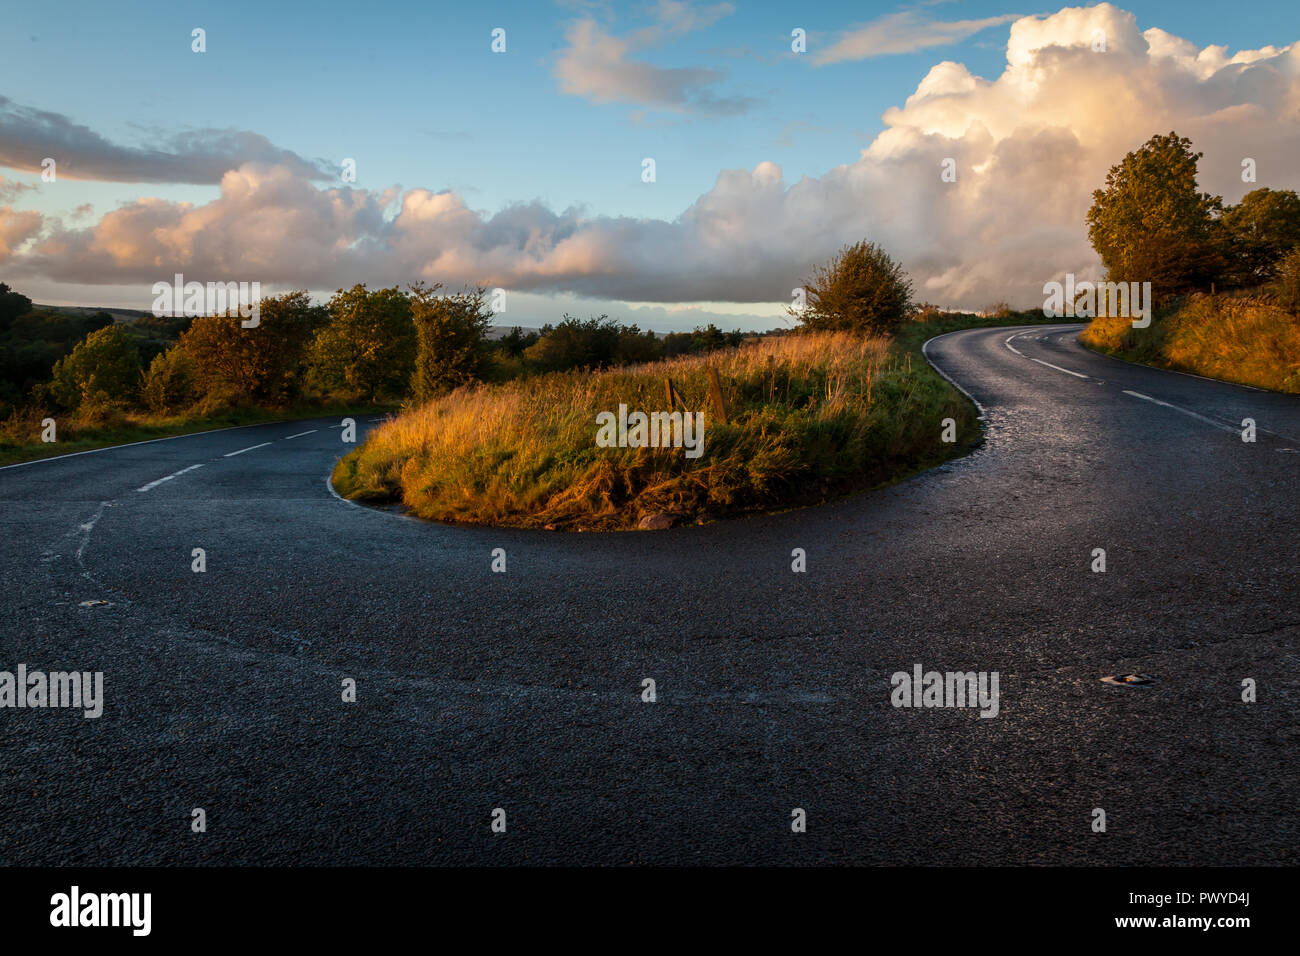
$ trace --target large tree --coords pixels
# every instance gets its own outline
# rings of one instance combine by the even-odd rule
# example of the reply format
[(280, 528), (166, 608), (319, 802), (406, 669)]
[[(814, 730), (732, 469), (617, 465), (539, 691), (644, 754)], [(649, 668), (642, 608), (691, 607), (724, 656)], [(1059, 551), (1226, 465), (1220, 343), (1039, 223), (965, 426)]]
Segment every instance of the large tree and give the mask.
[(486, 289), (476, 288), (449, 295), (436, 295), (440, 286), (417, 284), (411, 287), (414, 319), (418, 345), (412, 384), (415, 399), (422, 402), (481, 377), (486, 350), (486, 335), (492, 315), (486, 304)]
[(259, 325), (245, 329), (237, 312), (221, 316), (197, 317), (180, 337), (179, 345), (193, 361), (201, 389), (206, 393), (222, 392), (234, 399), (259, 404), (281, 404), (293, 398), (299, 389), (306, 349), (314, 333), (325, 320), (324, 308), (312, 305), (306, 290), (262, 299), (259, 305)]
[(827, 265), (816, 267), (811, 279), (805, 283), (806, 305), (802, 310), (791, 307), (790, 313), (801, 321), (805, 328), (818, 331), (848, 331), (874, 333), (888, 333), (903, 322), (910, 312), (912, 286), (903, 268), (875, 243), (861, 241), (840, 250)]
[(111, 325), (91, 333), (66, 356), (55, 363), (50, 390), (55, 399), (66, 407), (73, 408), (83, 405), (126, 404), (135, 398), (140, 386), (141, 364), (136, 346), (126, 331), (119, 325)]
[(371, 291), (362, 283), (347, 290), (339, 289), (328, 303), (329, 322), (317, 334), (310, 351), (311, 372), (314, 382), (328, 392), (372, 400), (405, 396), (414, 367), (416, 340), (411, 297), (395, 286)]
[(1216, 216), (1222, 209), (1222, 199), (1197, 190), (1197, 164), (1202, 154), (1192, 151), (1190, 140), (1172, 133), (1154, 136), (1108, 171), (1105, 188), (1096, 190), (1086, 219), (1090, 238), (1106, 269), (1109, 282), (1150, 282), (1156, 302), (1196, 288), (1205, 288), (1223, 273), (1226, 265)]
[(1234, 284), (1249, 286), (1263, 284), (1276, 277), (1280, 260), (1300, 243), (1300, 197), (1292, 190), (1273, 190), (1266, 187), (1248, 192), (1239, 204), (1226, 208), (1221, 220), (1226, 233), (1231, 262), (1230, 277)]

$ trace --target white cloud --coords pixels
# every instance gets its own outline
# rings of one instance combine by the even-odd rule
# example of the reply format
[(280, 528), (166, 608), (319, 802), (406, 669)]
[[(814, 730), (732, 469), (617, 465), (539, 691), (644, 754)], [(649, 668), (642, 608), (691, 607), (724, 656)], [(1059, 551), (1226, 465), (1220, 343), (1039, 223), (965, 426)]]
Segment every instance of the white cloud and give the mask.
[(831, 46), (813, 55), (814, 62), (819, 65), (852, 60), (860, 60), (884, 55), (912, 53), (923, 49), (954, 44), (986, 29), (1017, 19), (1019, 15), (1009, 14), (979, 19), (943, 22), (929, 19), (914, 11), (908, 10), (887, 15), (875, 21), (842, 33)]
[[(867, 237), (883, 244), (913, 275), (919, 297), (949, 306), (979, 308), (1001, 299), (1025, 306), (1042, 303), (1041, 284), (1066, 272), (1095, 275), (1100, 266), (1087, 241), (1084, 215), (1109, 166), (1156, 133), (1178, 130), (1203, 151), (1201, 186), (1232, 201), (1254, 186), (1240, 182), (1241, 159), (1256, 159), (1261, 186), (1300, 188), (1300, 45), (1233, 54), (1218, 47), (1200, 48), (1160, 30), (1139, 31), (1133, 15), (1104, 4), (1018, 20), (1011, 29), (1006, 70), (994, 80), (979, 78), (952, 61), (936, 64), (905, 103), (884, 113), (885, 130), (855, 161), (789, 184), (773, 162), (721, 173), (713, 187), (674, 220), (586, 216), (578, 210), (555, 212), (539, 203), (520, 203), (489, 215), (470, 209), (459, 195), (414, 189), (402, 193), (316, 188), (284, 166), (251, 163), (224, 174), (219, 198), (199, 206), (146, 198), (108, 213), (86, 229), (48, 222), (40, 241), (11, 256), (7, 271), (73, 283), (151, 282), (181, 271), (197, 279), (244, 279), (310, 288), (402, 282), (418, 278), (639, 302), (783, 302), (808, 269), (846, 243)], [(957, 182), (942, 183), (939, 164), (949, 156), (957, 163)], [(30, 235), (31, 221), (10, 220), (10, 235)], [(1106, 31), (1107, 53), (1091, 49), (1096, 29)]]
[(655, 25), (618, 36), (606, 31), (592, 18), (576, 21), (565, 34), (567, 44), (556, 61), (555, 74), (563, 93), (580, 96), (599, 104), (619, 102), (678, 112), (693, 111), (718, 114), (731, 114), (745, 112), (754, 103), (750, 98), (720, 96), (712, 89), (726, 77), (721, 71), (702, 67), (667, 68), (630, 57), (633, 52), (665, 42), (668, 38), (706, 27), (734, 11), (728, 2), (701, 8), (679, 0), (658, 0)]

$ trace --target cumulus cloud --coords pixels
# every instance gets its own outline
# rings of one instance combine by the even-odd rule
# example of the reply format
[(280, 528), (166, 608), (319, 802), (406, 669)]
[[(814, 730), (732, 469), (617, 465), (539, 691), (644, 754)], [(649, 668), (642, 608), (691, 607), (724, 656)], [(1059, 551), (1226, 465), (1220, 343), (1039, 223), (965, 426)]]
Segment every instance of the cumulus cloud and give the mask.
[(814, 63), (821, 65), (849, 60), (858, 60), (885, 55), (910, 53), (928, 48), (954, 44), (988, 28), (1018, 19), (1018, 15), (1010, 14), (978, 19), (945, 22), (929, 19), (915, 11), (900, 11), (842, 33), (830, 47), (814, 55)]
[[(1261, 185), (1300, 189), (1300, 44), (1230, 54), (1221, 47), (1199, 47), (1158, 29), (1140, 31), (1132, 14), (1106, 4), (1017, 20), (1010, 30), (1005, 71), (995, 79), (981, 78), (953, 61), (935, 64), (904, 103), (884, 113), (885, 130), (852, 162), (790, 184), (773, 162), (721, 173), (713, 187), (673, 220), (587, 216), (579, 210), (552, 211), (540, 203), (520, 203), (487, 216), (453, 193), (413, 189), (402, 194), (314, 187), (285, 166), (251, 163), (224, 174), (219, 198), (200, 206), (143, 198), (82, 229), (48, 222), (38, 241), (12, 257), (9, 267), (71, 283), (153, 282), (178, 270), (197, 279), (243, 279), (313, 288), (424, 279), (643, 302), (777, 302), (840, 245), (866, 237), (883, 244), (911, 272), (919, 296), (946, 306), (979, 308), (1001, 299), (1025, 306), (1042, 303), (1042, 283), (1068, 272), (1095, 277), (1101, 268), (1087, 241), (1084, 215), (1109, 166), (1154, 134), (1175, 129), (1202, 149), (1201, 187), (1233, 201), (1255, 185), (1240, 182), (1242, 158), (1255, 159)], [(940, 179), (944, 159), (956, 161), (957, 182)], [(1099, 29), (1106, 37), (1106, 53), (1092, 49)]]
[(591, 18), (579, 20), (566, 32), (567, 45), (561, 52), (554, 69), (561, 91), (599, 103), (621, 102), (678, 112), (693, 111), (717, 114), (734, 114), (746, 111), (754, 104), (752, 98), (719, 95), (712, 89), (726, 77), (721, 71), (702, 67), (667, 68), (630, 57), (635, 51), (664, 42), (668, 38), (707, 27), (734, 10), (728, 2), (709, 7), (696, 7), (680, 0), (661, 0), (655, 10), (657, 24), (617, 37)]
[(248, 131), (203, 129), (168, 135), (158, 148), (119, 145), (61, 114), (22, 106), (0, 95), (0, 166), (27, 171), (40, 171), (45, 157), (56, 159), (58, 176), (71, 179), (125, 182), (216, 184), (225, 172), (247, 162), (278, 163), (311, 180), (325, 180), (336, 174), (321, 162), (307, 160), (288, 150), (278, 148), (263, 136)]
[(0, 210), (0, 263), (6, 263), (13, 256), (15, 249), (38, 233), (43, 223), (43, 217), (36, 211), (15, 211), (9, 206), (2, 206)]

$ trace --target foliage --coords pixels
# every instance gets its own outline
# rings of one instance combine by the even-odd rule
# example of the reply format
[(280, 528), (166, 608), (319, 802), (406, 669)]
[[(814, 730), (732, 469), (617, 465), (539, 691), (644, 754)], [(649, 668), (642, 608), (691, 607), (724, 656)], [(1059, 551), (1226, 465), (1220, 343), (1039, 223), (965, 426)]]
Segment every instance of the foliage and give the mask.
[(1090, 240), (1107, 271), (1109, 282), (1152, 282), (1152, 296), (1158, 304), (1191, 289), (1208, 289), (1211, 282), (1224, 273), (1227, 264), (1221, 234), (1214, 219), (1222, 211), (1222, 199), (1197, 190), (1197, 163), (1202, 154), (1192, 152), (1191, 141), (1174, 133), (1154, 136), (1108, 171), (1105, 188), (1093, 192), (1093, 203), (1086, 218)]
[(812, 278), (805, 283), (807, 302), (802, 310), (791, 308), (789, 313), (799, 319), (805, 329), (816, 331), (847, 331), (876, 334), (892, 332), (911, 314), (911, 283), (901, 266), (875, 243), (861, 241), (840, 250), (827, 265), (816, 267)]
[(416, 338), (411, 297), (395, 286), (371, 291), (362, 283), (347, 290), (339, 289), (328, 302), (328, 324), (320, 329), (311, 345), (309, 359), (313, 384), (329, 393), (376, 400), (382, 397), (404, 396), (411, 380), (416, 349)]
[(437, 295), (438, 285), (430, 287), (418, 283), (412, 287), (412, 315), (416, 329), (417, 347), (412, 392), (417, 403), (427, 401), (452, 389), (483, 377), (486, 352), (486, 334), (492, 315), (486, 304), (487, 290), (478, 288), (451, 295)]
[(66, 356), (54, 365), (50, 394), (66, 408), (76, 408), (83, 405), (103, 406), (126, 403), (133, 399), (139, 386), (141, 369), (138, 351), (133, 340), (123, 328), (117, 325), (110, 325), (91, 333)]

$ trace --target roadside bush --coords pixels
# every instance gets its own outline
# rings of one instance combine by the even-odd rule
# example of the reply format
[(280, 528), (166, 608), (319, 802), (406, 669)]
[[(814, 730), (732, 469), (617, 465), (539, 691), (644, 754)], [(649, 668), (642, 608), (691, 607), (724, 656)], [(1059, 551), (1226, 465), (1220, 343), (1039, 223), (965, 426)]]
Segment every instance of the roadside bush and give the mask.
[(1295, 315), (1300, 315), (1300, 245), (1276, 262), (1276, 277), (1268, 290), (1275, 298), (1280, 307)]
[(417, 345), (412, 391), (416, 402), (427, 401), (450, 390), (483, 377), (486, 363), (486, 333), (492, 316), (486, 305), (486, 289), (479, 288), (452, 295), (436, 295), (438, 287), (412, 286), (412, 316), (415, 324)]
[(804, 283), (807, 301), (803, 310), (790, 309), (790, 314), (799, 320), (805, 329), (813, 331), (840, 331), (881, 334), (895, 330), (911, 313), (911, 283), (901, 266), (875, 243), (863, 241), (842, 249), (827, 265), (816, 268), (811, 279)]
[(127, 403), (134, 398), (139, 387), (141, 370), (138, 352), (132, 339), (121, 326), (111, 325), (91, 333), (66, 356), (54, 365), (50, 394), (67, 409), (84, 405), (104, 406)]
[(190, 405), (196, 398), (196, 370), (193, 360), (185, 350), (178, 346), (174, 346), (153, 359), (142, 383), (141, 396), (143, 404), (152, 411), (163, 414), (172, 414)]

